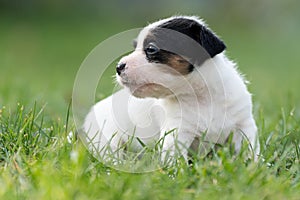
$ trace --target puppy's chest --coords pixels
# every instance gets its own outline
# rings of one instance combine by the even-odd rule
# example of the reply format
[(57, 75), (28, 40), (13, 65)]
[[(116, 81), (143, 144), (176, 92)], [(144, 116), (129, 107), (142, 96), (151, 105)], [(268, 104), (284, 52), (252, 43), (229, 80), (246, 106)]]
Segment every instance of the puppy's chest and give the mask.
[(172, 129), (177, 128), (182, 132), (212, 132), (229, 131), (233, 128), (234, 124), (233, 122), (228, 121), (227, 114), (228, 114), (224, 103), (220, 102), (211, 102), (207, 103), (197, 102), (191, 102), (187, 103), (182, 103), (162, 104), (165, 109), (165, 119), (160, 121), (162, 122), (161, 127), (167, 131)]

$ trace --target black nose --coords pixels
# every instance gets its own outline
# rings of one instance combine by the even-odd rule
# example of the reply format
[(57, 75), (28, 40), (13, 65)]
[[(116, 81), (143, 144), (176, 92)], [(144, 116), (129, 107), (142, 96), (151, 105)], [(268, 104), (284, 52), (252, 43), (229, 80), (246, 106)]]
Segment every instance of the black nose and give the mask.
[(117, 66), (116, 70), (119, 76), (121, 73), (124, 69), (126, 65), (125, 63), (119, 63)]

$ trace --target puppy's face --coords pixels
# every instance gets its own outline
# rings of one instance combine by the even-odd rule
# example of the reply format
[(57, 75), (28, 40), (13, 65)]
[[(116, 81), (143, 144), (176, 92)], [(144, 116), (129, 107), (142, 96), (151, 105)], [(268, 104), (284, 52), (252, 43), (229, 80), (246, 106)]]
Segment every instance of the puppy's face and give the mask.
[(149, 25), (142, 30), (134, 43), (135, 50), (130, 54), (122, 58), (117, 66), (117, 81), (122, 85), (129, 89), (134, 96), (142, 98), (147, 97), (163, 98), (177, 93), (178, 89), (186, 79), (188, 75), (194, 72), (206, 60), (211, 58), (225, 50), (225, 44), (198, 19), (193, 17), (173, 17), (162, 20)]

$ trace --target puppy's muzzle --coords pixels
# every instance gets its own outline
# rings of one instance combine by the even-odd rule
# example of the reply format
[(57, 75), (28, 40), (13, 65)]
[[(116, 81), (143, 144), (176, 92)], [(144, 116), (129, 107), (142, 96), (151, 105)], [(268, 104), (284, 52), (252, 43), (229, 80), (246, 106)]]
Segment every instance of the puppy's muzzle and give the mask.
[(126, 63), (119, 63), (116, 68), (116, 71), (119, 76), (125, 69)]

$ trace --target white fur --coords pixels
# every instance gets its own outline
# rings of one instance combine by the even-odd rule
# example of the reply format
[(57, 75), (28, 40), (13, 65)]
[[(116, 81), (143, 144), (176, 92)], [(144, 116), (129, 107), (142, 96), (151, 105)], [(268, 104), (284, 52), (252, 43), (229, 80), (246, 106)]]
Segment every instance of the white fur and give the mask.
[[(234, 133), (233, 140), (237, 152), (241, 147), (241, 141), (245, 138), (249, 139), (250, 144), (255, 150), (255, 158), (259, 153), (259, 144), (257, 140), (257, 129), (253, 118), (251, 96), (247, 89), (243, 78), (238, 72), (234, 63), (227, 59), (223, 52), (205, 62), (190, 74), (181, 77), (177, 72), (162, 64), (148, 63), (142, 49), (142, 43), (149, 30), (171, 19), (167, 18), (149, 25), (139, 34), (136, 51), (122, 58), (120, 62), (126, 62), (126, 68), (123, 74), (117, 77), (118, 82), (126, 88), (95, 104), (87, 116), (83, 128), (93, 147), (99, 150), (109, 145), (111, 149), (116, 150), (121, 141), (126, 141), (133, 133), (144, 142), (149, 144), (164, 136), (165, 132), (175, 129), (175, 133), (166, 135), (163, 146), (163, 150), (170, 151), (172, 156), (175, 151), (175, 145), (174, 134), (179, 142), (181, 154), (187, 159), (187, 149), (196, 137), (205, 134), (205, 140), (211, 143), (224, 143), (232, 131)], [(193, 17), (185, 17), (195, 20), (199, 23), (204, 24), (200, 19)], [(139, 143), (135, 141), (135, 146), (139, 148)], [(207, 148), (204, 144), (203, 149)]]

